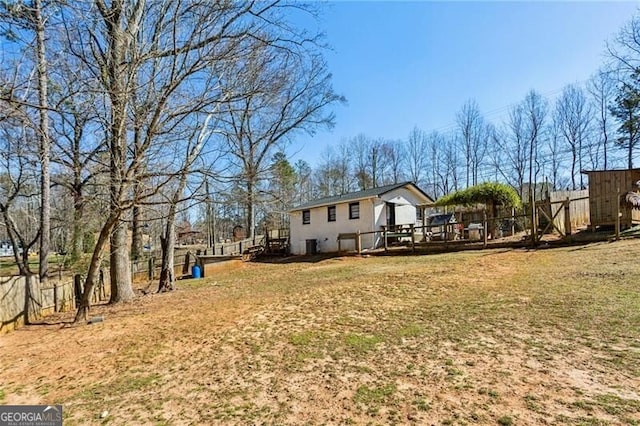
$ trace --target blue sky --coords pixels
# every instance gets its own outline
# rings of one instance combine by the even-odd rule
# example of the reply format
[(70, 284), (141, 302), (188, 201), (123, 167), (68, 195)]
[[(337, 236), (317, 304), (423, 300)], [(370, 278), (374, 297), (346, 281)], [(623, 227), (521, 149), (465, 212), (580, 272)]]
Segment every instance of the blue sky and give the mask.
[(604, 61), (605, 41), (613, 37), (638, 9), (640, 2), (410, 2), (340, 1), (327, 3), (319, 25), (325, 31), (332, 50), (326, 54), (336, 91), (348, 97), (348, 105), (335, 107), (336, 125), (333, 130), (320, 132), (313, 137), (299, 136), (289, 149), (294, 161), (301, 158), (316, 166), (324, 148), (361, 133), (374, 137), (404, 139), (415, 125), (425, 130), (447, 130), (453, 127), (456, 113), (468, 99), (475, 99), (488, 120), (499, 122), (511, 105), (520, 101), (532, 88), (551, 99), (568, 83), (583, 83)]

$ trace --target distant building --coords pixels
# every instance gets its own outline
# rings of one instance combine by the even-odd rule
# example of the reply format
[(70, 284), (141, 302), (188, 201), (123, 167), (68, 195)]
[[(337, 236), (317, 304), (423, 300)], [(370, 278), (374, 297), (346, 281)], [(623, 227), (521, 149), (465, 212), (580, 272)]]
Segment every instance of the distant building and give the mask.
[[(382, 226), (404, 225), (413, 224), (422, 225), (424, 208), (433, 205), (433, 199), (412, 182), (406, 182), (315, 200), (297, 207), (290, 211), (290, 241), (292, 254), (309, 254), (317, 252), (338, 252), (338, 235), (348, 233), (380, 231)], [(362, 249), (371, 249), (379, 247), (382, 243), (381, 233), (361, 235)], [(355, 249), (355, 241), (342, 242), (341, 249)]]

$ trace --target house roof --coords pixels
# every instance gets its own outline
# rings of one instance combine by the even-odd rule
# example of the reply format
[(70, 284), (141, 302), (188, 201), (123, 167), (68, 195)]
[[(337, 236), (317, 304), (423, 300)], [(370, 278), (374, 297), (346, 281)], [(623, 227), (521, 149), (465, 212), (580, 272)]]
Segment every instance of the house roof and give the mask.
[(423, 196), (428, 200), (427, 204), (433, 203), (433, 199), (412, 182), (409, 181), (405, 182), (383, 186), (345, 194), (337, 196), (327, 197), (311, 201), (294, 208), (290, 211), (298, 211), (318, 207), (361, 200), (370, 198), (379, 197), (389, 192), (406, 186), (410, 186), (416, 190), (419, 194)]

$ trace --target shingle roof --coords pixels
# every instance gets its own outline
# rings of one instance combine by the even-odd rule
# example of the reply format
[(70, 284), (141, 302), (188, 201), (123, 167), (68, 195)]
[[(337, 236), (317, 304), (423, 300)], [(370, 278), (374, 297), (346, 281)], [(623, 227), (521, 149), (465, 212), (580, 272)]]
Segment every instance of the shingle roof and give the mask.
[(294, 208), (290, 211), (304, 210), (325, 205), (329, 205), (354, 201), (380, 196), (386, 193), (405, 186), (409, 184), (431, 201), (433, 199), (429, 196), (412, 182), (407, 181), (405, 182), (383, 186), (345, 194), (337, 196), (327, 197), (311, 201)]

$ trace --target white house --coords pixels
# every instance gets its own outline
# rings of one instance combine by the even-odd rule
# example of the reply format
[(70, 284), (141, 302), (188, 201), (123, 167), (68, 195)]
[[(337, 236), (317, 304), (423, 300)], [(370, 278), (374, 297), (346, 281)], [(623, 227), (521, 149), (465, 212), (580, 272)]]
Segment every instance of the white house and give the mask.
[[(384, 226), (416, 224), (421, 225), (424, 207), (433, 205), (433, 200), (411, 181), (316, 200), (297, 207), (290, 212), (290, 241), (292, 254), (308, 254), (317, 252), (338, 252), (338, 234), (379, 231)], [(371, 249), (379, 247), (382, 243), (382, 235), (369, 233), (361, 236), (361, 249)], [(355, 250), (355, 240), (341, 241), (341, 248), (347, 250)]]

